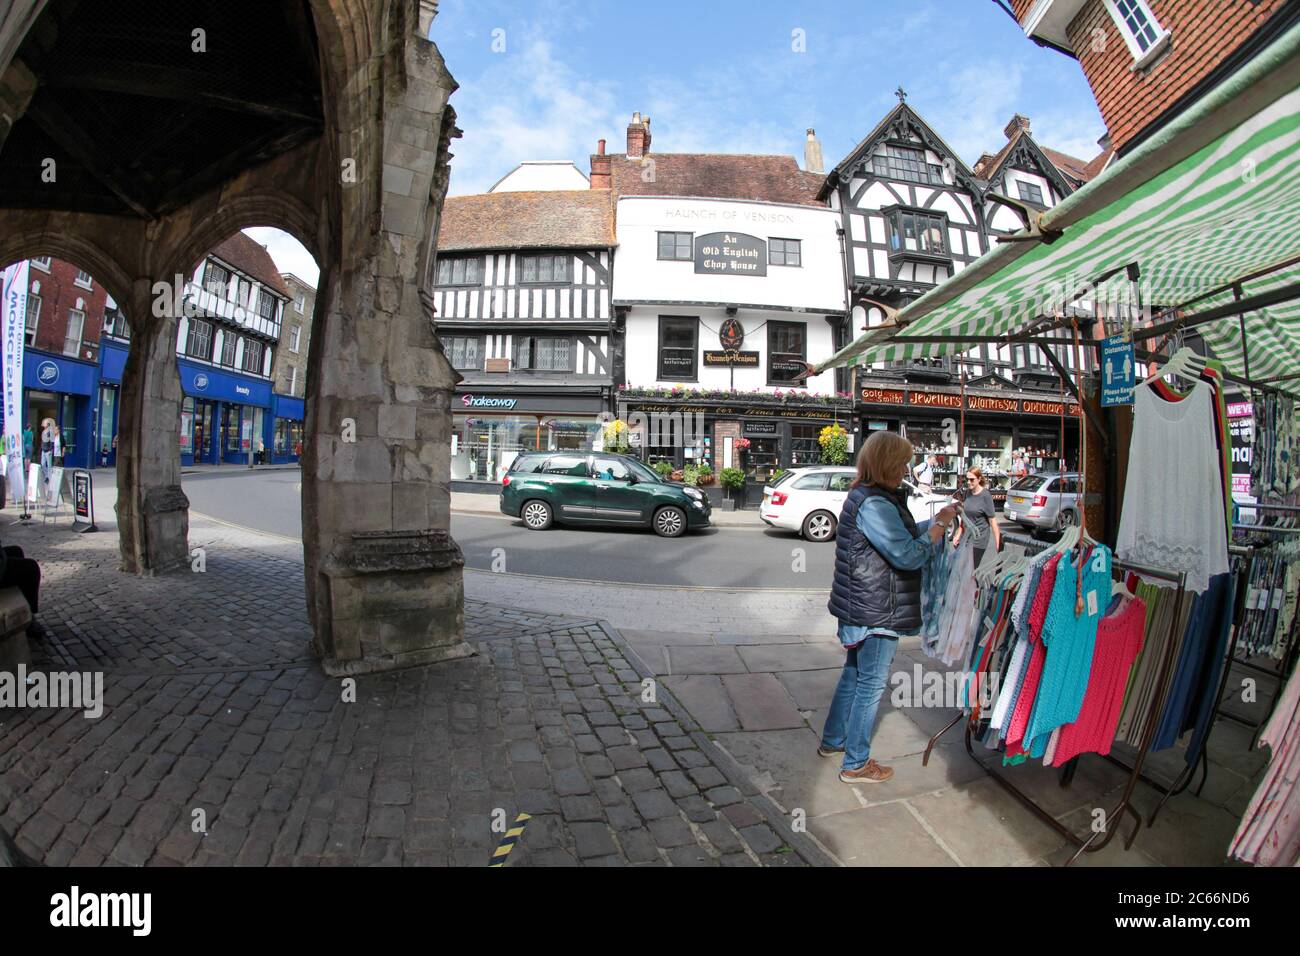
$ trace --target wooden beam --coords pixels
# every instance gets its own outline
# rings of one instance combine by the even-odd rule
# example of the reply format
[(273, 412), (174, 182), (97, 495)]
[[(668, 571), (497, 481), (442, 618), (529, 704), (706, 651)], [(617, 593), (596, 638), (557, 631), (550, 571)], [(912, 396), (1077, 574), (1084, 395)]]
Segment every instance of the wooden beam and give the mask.
[(214, 75), (203, 71), (171, 67), (161, 68), (155, 64), (114, 61), (111, 69), (60, 70), (42, 79), (52, 89), (117, 93), (180, 102), (195, 102), (230, 111), (320, 126), (322, 118), (309, 103), (296, 96), (288, 101), (273, 101), (266, 97), (264, 88), (230, 81), (222, 76), (222, 91), (215, 90)]
[(88, 136), (50, 95), (37, 95), (29, 105), (26, 115), (52, 140), (64, 150), (91, 175), (141, 218), (152, 221), (156, 216), (129, 190), (127, 175), (109, 159), (101, 144)]

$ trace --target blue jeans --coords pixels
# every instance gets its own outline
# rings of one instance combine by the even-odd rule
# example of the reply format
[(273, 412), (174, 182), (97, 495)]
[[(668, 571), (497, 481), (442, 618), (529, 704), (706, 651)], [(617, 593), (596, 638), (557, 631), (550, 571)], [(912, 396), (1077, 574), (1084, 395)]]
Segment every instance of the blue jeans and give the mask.
[(860, 644), (847, 650), (847, 657), (827, 716), (822, 738), (823, 746), (833, 749), (844, 748), (843, 770), (856, 770), (866, 764), (870, 755), (870, 743), (880, 701), (888, 680), (888, 672), (898, 646), (898, 639), (881, 636), (869, 636)]

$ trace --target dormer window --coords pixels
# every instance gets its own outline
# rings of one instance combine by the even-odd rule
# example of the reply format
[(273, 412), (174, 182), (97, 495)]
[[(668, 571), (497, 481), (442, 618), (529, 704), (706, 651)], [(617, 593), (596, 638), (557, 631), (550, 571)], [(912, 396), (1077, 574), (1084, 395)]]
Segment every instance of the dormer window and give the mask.
[(925, 150), (894, 144), (886, 144), (883, 153), (878, 153), (872, 157), (873, 172), (879, 177), (927, 185), (944, 186), (943, 169), (940, 165), (928, 163)]
[(1134, 69), (1144, 68), (1156, 59), (1170, 43), (1170, 33), (1162, 28), (1145, 0), (1105, 0), (1105, 6), (1118, 27), (1135, 60)]

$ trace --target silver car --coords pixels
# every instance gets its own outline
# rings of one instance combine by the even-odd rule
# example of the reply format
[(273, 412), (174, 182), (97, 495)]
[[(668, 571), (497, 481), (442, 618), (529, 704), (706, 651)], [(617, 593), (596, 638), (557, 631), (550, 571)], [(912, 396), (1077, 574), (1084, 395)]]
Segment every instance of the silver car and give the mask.
[(1060, 531), (1079, 522), (1081, 485), (1078, 473), (1048, 473), (1023, 477), (1015, 482), (1007, 492), (1003, 513), (1005, 519), (1031, 529)]

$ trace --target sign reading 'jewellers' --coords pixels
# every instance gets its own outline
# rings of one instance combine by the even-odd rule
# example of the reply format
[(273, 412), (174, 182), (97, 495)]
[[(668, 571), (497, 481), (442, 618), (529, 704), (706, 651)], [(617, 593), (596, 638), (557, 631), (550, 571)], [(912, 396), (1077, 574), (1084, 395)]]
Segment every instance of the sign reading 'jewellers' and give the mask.
[(700, 236), (695, 241), (694, 253), (695, 259), (695, 274), (717, 274), (755, 276), (766, 276), (767, 256), (767, 246), (765, 241), (752, 235), (729, 232), (720, 232)]

